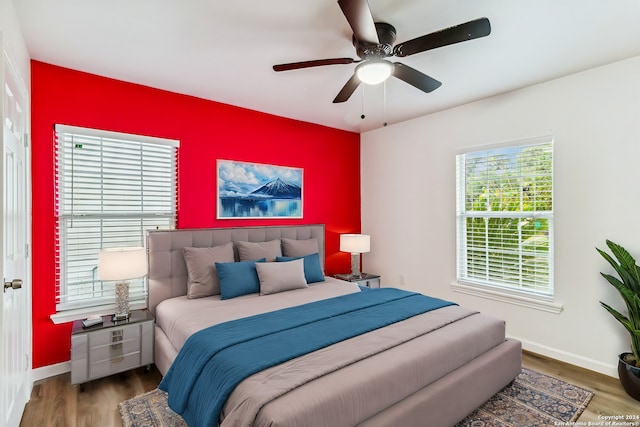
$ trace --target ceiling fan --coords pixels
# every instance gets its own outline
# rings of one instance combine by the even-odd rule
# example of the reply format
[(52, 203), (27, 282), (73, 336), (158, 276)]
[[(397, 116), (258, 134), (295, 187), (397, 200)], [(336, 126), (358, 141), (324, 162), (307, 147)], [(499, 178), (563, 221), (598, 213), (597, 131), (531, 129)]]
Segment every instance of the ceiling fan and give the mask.
[(417, 70), (399, 62), (393, 63), (386, 59), (391, 56), (404, 57), (429, 50), (486, 36), (492, 31), (488, 18), (480, 18), (415, 38), (393, 46), (396, 38), (396, 29), (388, 23), (374, 22), (367, 0), (339, 0), (338, 3), (353, 32), (352, 42), (360, 59), (344, 58), (324, 59), (273, 65), (274, 72), (328, 65), (358, 63), (353, 76), (349, 79), (332, 102), (339, 103), (347, 101), (360, 84), (377, 84), (385, 80), (391, 75), (427, 93), (436, 89), (443, 83)]

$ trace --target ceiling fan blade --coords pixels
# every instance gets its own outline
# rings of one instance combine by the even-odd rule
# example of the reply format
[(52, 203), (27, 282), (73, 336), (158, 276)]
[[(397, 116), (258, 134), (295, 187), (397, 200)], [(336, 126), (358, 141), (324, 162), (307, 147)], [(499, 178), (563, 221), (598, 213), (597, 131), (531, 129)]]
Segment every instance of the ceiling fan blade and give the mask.
[(491, 33), (491, 26), (488, 18), (481, 18), (454, 26), (407, 41), (399, 44), (394, 47), (394, 56), (403, 57), (429, 50), (465, 41), (487, 36)]
[(360, 84), (359, 78), (354, 74), (346, 83), (338, 94), (333, 101), (333, 103), (341, 103), (347, 101)]
[(328, 59), (305, 61), (274, 65), (273, 70), (278, 72), (281, 71), (285, 71), (319, 66), (341, 64), (350, 64), (358, 61), (351, 58), (334, 58), (332, 59)]
[(375, 25), (367, 0), (338, 0), (338, 3), (349, 24), (352, 29), (355, 36), (358, 41), (377, 45), (379, 42), (377, 31)]
[(432, 92), (443, 84), (442, 83), (423, 73), (415, 69), (400, 63), (394, 63), (393, 76), (427, 93)]

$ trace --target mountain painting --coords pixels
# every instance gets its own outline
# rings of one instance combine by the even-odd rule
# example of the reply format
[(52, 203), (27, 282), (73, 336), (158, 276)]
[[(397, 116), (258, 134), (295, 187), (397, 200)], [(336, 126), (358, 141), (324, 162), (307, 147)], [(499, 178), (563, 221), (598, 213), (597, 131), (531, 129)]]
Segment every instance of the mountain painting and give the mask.
[(217, 219), (244, 218), (302, 218), (302, 189), (303, 169), (262, 164), (223, 160), (217, 160)]

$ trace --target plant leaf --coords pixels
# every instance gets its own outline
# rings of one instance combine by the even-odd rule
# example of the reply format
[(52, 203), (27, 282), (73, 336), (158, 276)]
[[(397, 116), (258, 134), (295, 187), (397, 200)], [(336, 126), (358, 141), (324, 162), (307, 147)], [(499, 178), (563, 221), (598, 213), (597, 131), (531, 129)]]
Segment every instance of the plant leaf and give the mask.
[(604, 273), (600, 273), (609, 283), (618, 289), (626, 289), (626, 288), (625, 284), (616, 277), (609, 274)]
[(635, 270), (636, 261), (630, 253), (620, 245), (616, 243), (609, 240), (605, 240), (607, 245), (616, 258), (620, 264), (624, 268), (628, 271)]
[(615, 270), (622, 279), (623, 277), (623, 271), (620, 265), (607, 253), (597, 248), (596, 249), (600, 254)]
[(623, 300), (627, 306), (630, 311), (633, 307), (629, 304), (634, 298), (637, 294), (632, 290), (627, 287), (624, 283), (614, 276), (604, 273), (600, 273), (607, 281), (617, 289)]
[(631, 299), (627, 305), (628, 307), (629, 317), (632, 323), (640, 336), (640, 295), (636, 294)]
[(628, 331), (633, 337), (636, 332), (628, 318), (620, 313), (615, 309), (600, 300), (601, 307), (602, 305), (607, 311), (613, 315), (615, 319), (619, 321)]
[(635, 259), (633, 257), (627, 250), (620, 245), (608, 240), (606, 240), (607, 245), (618, 261), (622, 270), (631, 276), (630, 280), (628, 281), (622, 276), (623, 279), (631, 288), (636, 290), (636, 292), (640, 291), (640, 275), (638, 274), (638, 270)]

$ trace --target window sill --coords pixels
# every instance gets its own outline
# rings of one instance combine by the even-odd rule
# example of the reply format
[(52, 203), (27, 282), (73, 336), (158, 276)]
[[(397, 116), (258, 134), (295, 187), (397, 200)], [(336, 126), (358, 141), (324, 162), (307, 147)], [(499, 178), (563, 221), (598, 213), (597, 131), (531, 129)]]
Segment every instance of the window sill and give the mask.
[[(50, 317), (54, 324), (60, 324), (70, 322), (77, 320), (84, 319), (92, 315), (103, 315), (112, 314), (115, 309), (115, 303), (107, 305), (63, 311), (50, 315)], [(146, 301), (139, 301), (137, 302), (130, 302), (130, 310), (142, 309), (146, 308)]]
[(529, 294), (525, 295), (514, 292), (508, 292), (495, 289), (482, 288), (463, 283), (453, 282), (451, 285), (451, 291), (465, 294), (493, 300), (521, 306), (547, 312), (557, 314), (561, 313), (563, 309), (563, 305), (541, 298)]

